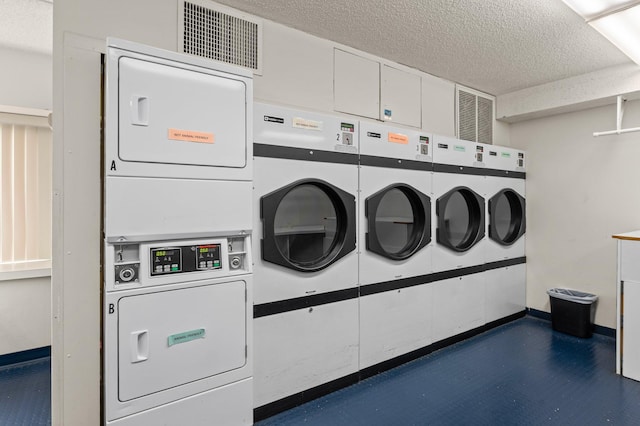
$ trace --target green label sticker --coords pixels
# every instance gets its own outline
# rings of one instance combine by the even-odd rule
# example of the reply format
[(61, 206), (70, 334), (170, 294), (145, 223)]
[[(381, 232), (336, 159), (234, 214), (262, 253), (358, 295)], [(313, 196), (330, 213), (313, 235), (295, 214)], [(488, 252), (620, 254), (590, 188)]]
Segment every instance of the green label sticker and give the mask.
[(504, 158), (511, 158), (511, 154), (507, 152), (501, 152), (501, 156)]
[(354, 124), (342, 122), (341, 125), (341, 131), (352, 132), (354, 132)]
[(461, 152), (465, 152), (466, 150), (466, 148), (464, 146), (456, 145), (454, 147), (455, 152), (456, 151)]
[(175, 334), (168, 336), (168, 346), (170, 347), (177, 344), (184, 343), (198, 339), (205, 338), (205, 329), (201, 328), (203, 329), (198, 329)]

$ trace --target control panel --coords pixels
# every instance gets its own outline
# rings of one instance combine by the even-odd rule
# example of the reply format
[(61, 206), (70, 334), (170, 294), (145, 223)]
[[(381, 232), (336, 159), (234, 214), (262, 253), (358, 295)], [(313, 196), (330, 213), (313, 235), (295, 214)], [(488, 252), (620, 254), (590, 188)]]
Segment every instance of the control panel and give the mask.
[(218, 269), (222, 268), (221, 252), (220, 248), (222, 244), (204, 244), (200, 245), (194, 245), (174, 247), (159, 247), (150, 249), (150, 275), (152, 276)]
[(166, 284), (196, 279), (213, 278), (221, 276), (251, 273), (250, 242), (250, 235), (237, 235), (232, 237), (175, 241), (164, 241), (144, 243), (122, 243), (106, 244), (107, 258), (113, 258), (113, 266), (107, 269), (107, 291)]

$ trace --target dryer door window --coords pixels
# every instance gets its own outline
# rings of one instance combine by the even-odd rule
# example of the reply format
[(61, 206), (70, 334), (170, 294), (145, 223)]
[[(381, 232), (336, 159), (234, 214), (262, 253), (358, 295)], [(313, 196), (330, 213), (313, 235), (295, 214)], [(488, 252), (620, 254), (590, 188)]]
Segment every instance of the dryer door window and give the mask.
[(382, 190), (365, 199), (365, 215), (367, 219), (367, 229), (366, 242), (367, 250), (393, 260), (403, 260), (409, 258), (430, 242), (431, 238), (431, 222), (430, 218), (431, 204), (429, 197), (409, 185), (401, 184), (394, 184)]
[(437, 239), (438, 243), (458, 252), (463, 252), (469, 250), (483, 238), (485, 233), (484, 198), (467, 187), (456, 187), (438, 199), (436, 205), (436, 210), (438, 218)]
[(489, 231), (489, 237), (493, 240), (502, 245), (511, 245), (517, 241), (525, 232), (526, 228), (525, 205), (525, 199), (512, 189), (503, 189), (495, 195), (489, 201), (489, 212), (490, 216)]
[(299, 181), (261, 197), (261, 215), (263, 222), (262, 256), (263, 260), (303, 272), (314, 272), (325, 268), (355, 249), (355, 197), (325, 181), (309, 179)]

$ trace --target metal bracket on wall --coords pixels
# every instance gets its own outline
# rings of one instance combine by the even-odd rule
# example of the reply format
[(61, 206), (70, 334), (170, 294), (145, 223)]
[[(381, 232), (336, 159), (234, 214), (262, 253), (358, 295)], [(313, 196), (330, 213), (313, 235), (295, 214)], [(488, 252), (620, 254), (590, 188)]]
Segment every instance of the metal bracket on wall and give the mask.
[(623, 129), (621, 127), (624, 114), (624, 105), (627, 100), (620, 95), (617, 98), (617, 111), (616, 130), (607, 131), (601, 132), (594, 132), (593, 135), (594, 137), (610, 135), (628, 133), (640, 131), (640, 127)]

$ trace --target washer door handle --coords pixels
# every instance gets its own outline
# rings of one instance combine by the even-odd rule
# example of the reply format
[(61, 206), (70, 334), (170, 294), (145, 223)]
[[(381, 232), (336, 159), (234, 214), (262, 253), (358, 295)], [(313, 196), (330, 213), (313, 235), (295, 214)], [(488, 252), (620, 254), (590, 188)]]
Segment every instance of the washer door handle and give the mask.
[(136, 363), (148, 360), (149, 345), (148, 330), (141, 330), (137, 331), (131, 332), (130, 339), (131, 359), (131, 363)]

